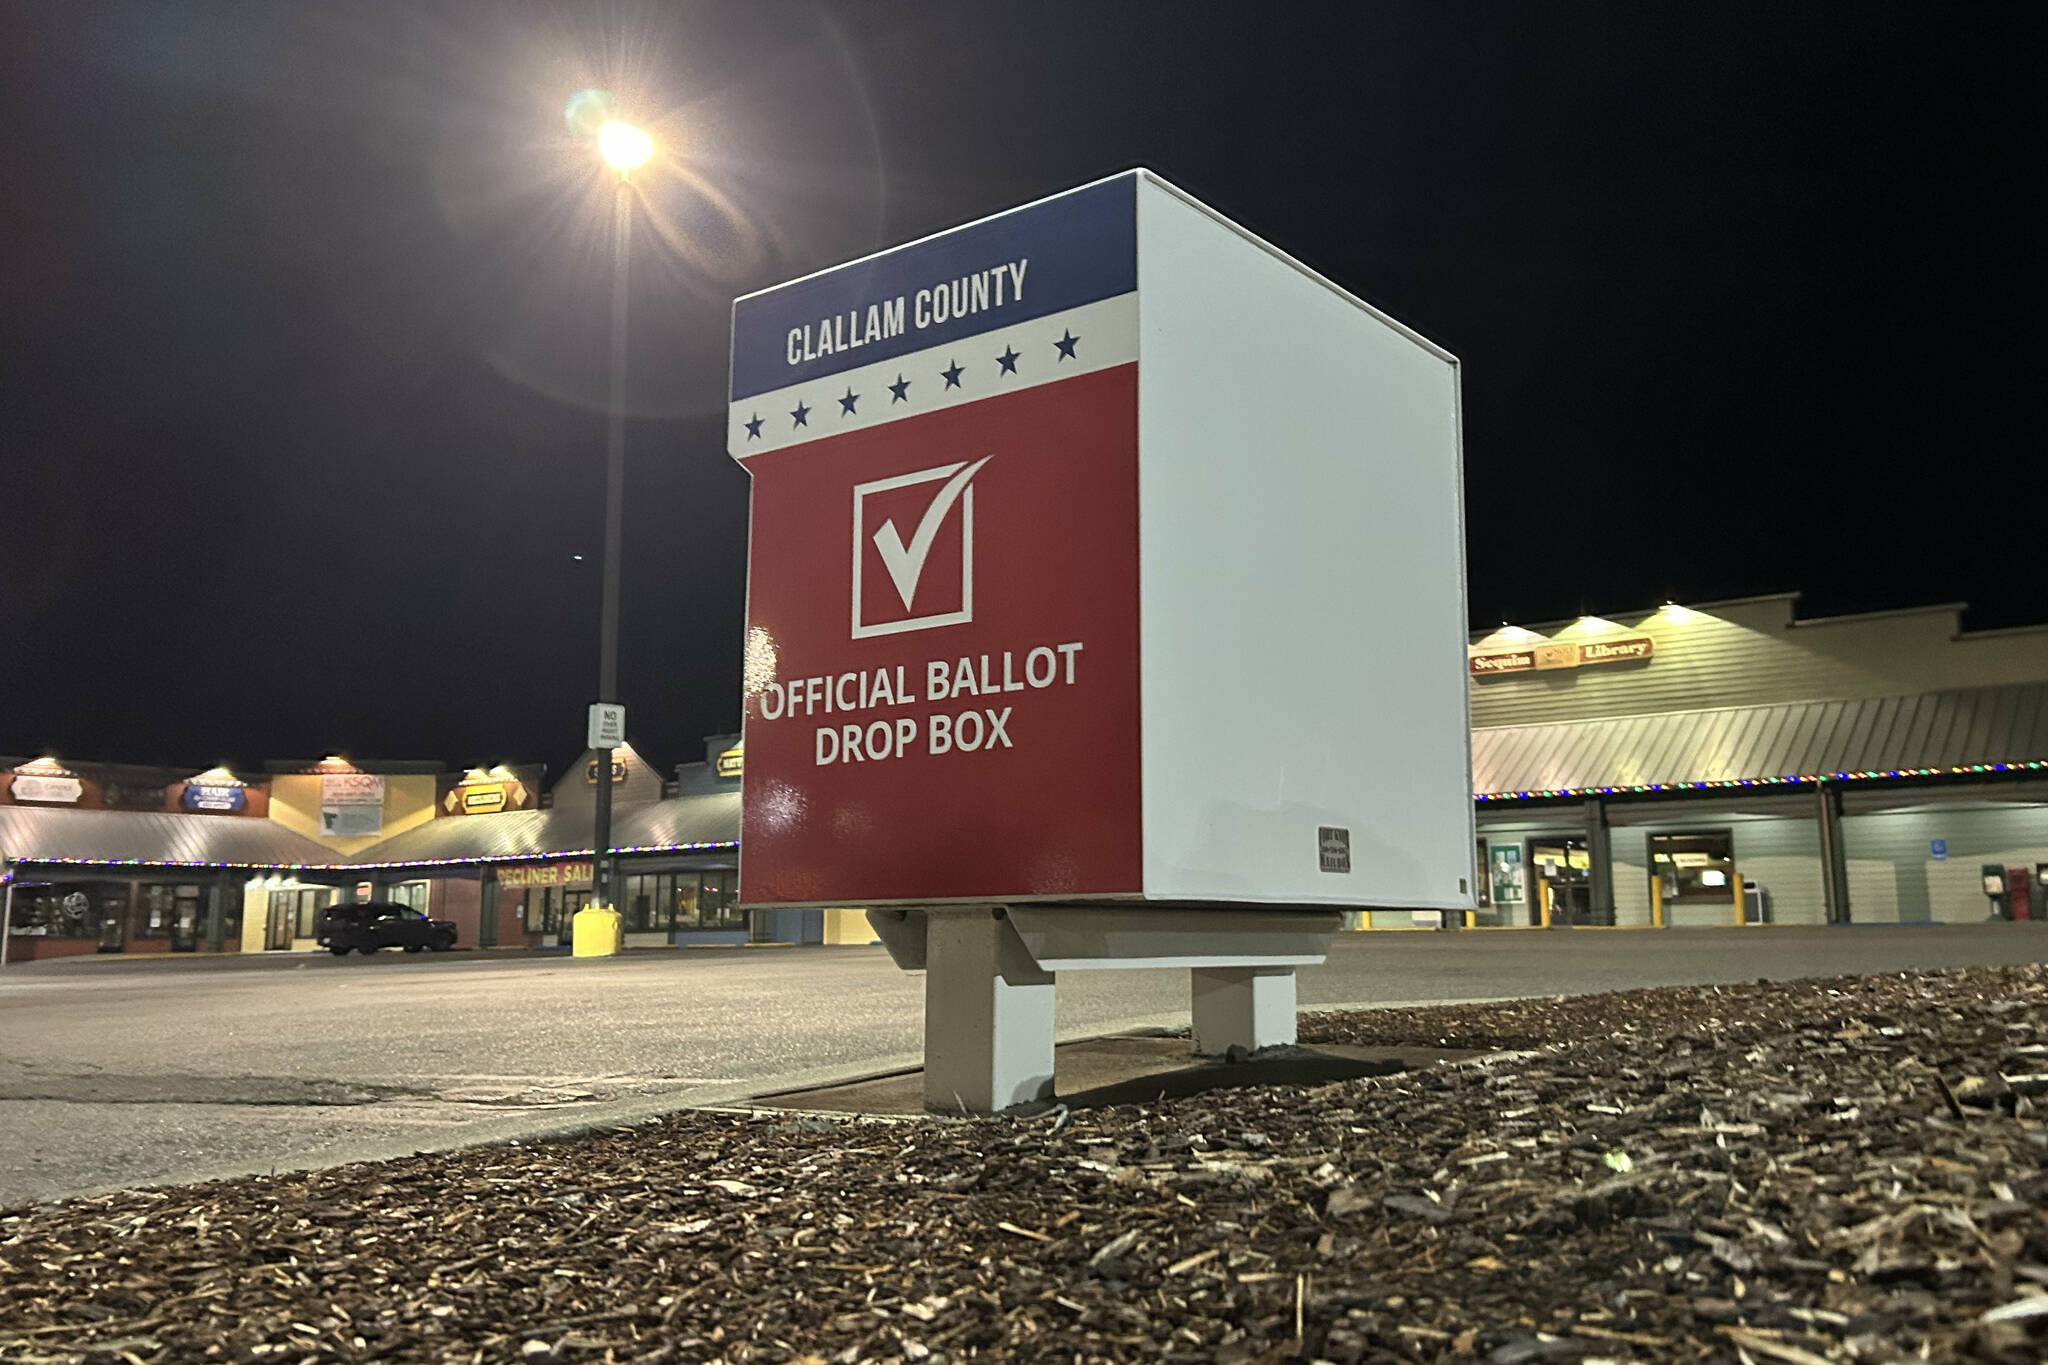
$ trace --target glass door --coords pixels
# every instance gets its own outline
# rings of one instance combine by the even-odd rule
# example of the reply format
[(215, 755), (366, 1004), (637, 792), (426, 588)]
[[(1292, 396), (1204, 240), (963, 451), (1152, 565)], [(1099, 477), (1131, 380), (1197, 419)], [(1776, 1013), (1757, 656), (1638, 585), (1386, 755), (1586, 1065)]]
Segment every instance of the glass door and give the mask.
[(1554, 926), (1584, 925), (1593, 922), (1589, 858), (1584, 840), (1577, 838), (1537, 838), (1530, 841), (1529, 862), (1535, 873), (1537, 895), (1530, 904), (1530, 924), (1545, 924), (1544, 907), (1548, 907), (1548, 923)]
[(290, 891), (271, 891), (268, 900), (264, 947), (268, 951), (286, 950), (292, 946), (296, 907), (296, 895)]
[(563, 909), (560, 920), (559, 945), (571, 946), (573, 942), (573, 922), (575, 914), (591, 903), (593, 892), (589, 890), (565, 890), (563, 897)]
[(116, 953), (125, 951), (128, 928), (129, 910), (128, 897), (124, 894), (116, 894), (110, 889), (102, 892), (98, 951), (102, 953)]
[(197, 950), (204, 919), (204, 901), (203, 888), (196, 886), (177, 886), (175, 890), (171, 926), (171, 952), (193, 952)]

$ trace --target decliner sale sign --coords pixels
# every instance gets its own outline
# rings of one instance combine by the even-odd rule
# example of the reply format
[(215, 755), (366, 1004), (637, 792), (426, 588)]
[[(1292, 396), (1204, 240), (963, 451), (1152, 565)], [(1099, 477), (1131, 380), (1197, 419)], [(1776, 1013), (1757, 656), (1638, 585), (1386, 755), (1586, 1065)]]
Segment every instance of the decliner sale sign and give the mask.
[[(751, 475), (741, 899), (756, 906), (1034, 899), (1452, 905), (1471, 883), (1454, 365), (1351, 299), (1332, 313), (1329, 287), (1146, 172), (1108, 180), (738, 300), (734, 308), (729, 450)], [(1338, 698), (1368, 636), (1397, 661), (1374, 663), (1377, 704)], [(1411, 794), (1392, 821), (1356, 797), (1369, 772), (1395, 773)], [(1350, 871), (1380, 845), (1401, 847), (1399, 877)], [(1418, 809), (1444, 829), (1418, 841)], [(1412, 711), (1391, 725), (1383, 705)]]
[(1140, 888), (1138, 787), (1136, 269), (1132, 182), (1126, 177), (739, 301), (734, 317), (731, 451), (752, 475), (743, 898), (751, 903), (950, 899), (990, 894), (1136, 894)]

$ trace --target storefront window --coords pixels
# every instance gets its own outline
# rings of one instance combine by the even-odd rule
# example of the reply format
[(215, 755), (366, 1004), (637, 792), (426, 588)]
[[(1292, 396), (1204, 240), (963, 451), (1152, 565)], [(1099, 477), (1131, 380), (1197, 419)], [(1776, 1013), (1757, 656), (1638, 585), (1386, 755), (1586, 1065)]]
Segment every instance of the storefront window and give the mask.
[(1490, 874), (1487, 878), (1493, 904), (1505, 910), (1520, 908), (1527, 901), (1522, 847), (1515, 843), (1496, 843), (1489, 848)]
[(293, 936), (303, 939), (317, 937), (319, 921), (333, 894), (329, 888), (299, 888), (274, 891), (269, 896), (269, 911), (272, 924), (283, 921), (291, 924)]
[(136, 938), (160, 939), (169, 937), (173, 920), (175, 896), (173, 887), (162, 884), (145, 884), (140, 889), (134, 929)]
[(268, 917), (271, 925), (289, 925), (291, 936), (302, 939), (317, 937), (320, 918), (330, 903), (333, 892), (327, 888), (296, 888), (271, 891), (268, 900)]
[(624, 929), (636, 932), (661, 932), (669, 929), (673, 908), (671, 888), (674, 877), (670, 874), (635, 874), (625, 878), (625, 894), (623, 907)]
[(558, 913), (559, 902), (555, 887), (528, 887), (521, 912), (524, 931), (530, 934), (552, 935), (558, 933), (560, 928)]
[[(648, 886), (651, 904), (659, 916), (661, 906), (668, 906), (668, 923), (651, 922), (649, 928), (698, 929), (745, 928), (746, 916), (735, 909), (736, 875), (731, 869), (714, 869), (628, 878), (629, 905), (637, 905), (636, 884), (644, 881)], [(629, 915), (628, 928), (635, 927), (635, 922)]]
[(118, 926), (125, 925), (129, 907), (129, 884), (122, 882), (47, 883), (19, 883), (15, 889), (10, 933), (14, 936), (83, 939), (101, 939), (103, 922), (110, 916)]
[(746, 917), (735, 909), (736, 873), (730, 869), (631, 874), (622, 879), (621, 911), (625, 930), (632, 932), (665, 932), (677, 929), (724, 929), (745, 927)]
[(1732, 832), (1729, 830), (1649, 835), (1652, 875), (1661, 881), (1663, 898), (1666, 904), (1733, 904), (1733, 872)]
[(423, 913), (427, 910), (429, 902), (429, 883), (423, 880), (403, 883), (386, 888), (380, 899), (393, 904), (406, 906)]
[(729, 869), (703, 871), (701, 875), (698, 905), (700, 924), (705, 928), (745, 928), (748, 919), (736, 906), (736, 871)]

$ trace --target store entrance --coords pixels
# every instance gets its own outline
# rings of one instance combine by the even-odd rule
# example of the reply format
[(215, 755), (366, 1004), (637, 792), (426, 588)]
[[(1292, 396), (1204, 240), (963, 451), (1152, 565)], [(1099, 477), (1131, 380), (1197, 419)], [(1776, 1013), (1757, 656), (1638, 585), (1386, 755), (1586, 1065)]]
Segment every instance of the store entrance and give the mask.
[(204, 916), (204, 904), (203, 889), (198, 886), (178, 886), (175, 891), (170, 938), (170, 950), (174, 952), (194, 952), (198, 949)]
[(565, 890), (563, 894), (563, 911), (560, 922), (559, 945), (564, 946), (573, 946), (573, 926), (575, 914), (591, 903), (593, 895), (591, 890)]
[(1529, 924), (1560, 926), (1583, 925), (1593, 923), (1589, 856), (1584, 839), (1568, 837), (1530, 839), (1528, 861), (1534, 871), (1536, 893), (1529, 905)]
[(102, 953), (118, 953), (126, 950), (128, 906), (110, 902), (102, 911), (97, 950)]
[(296, 898), (288, 895), (274, 894), (269, 897), (265, 933), (265, 951), (287, 950), (291, 947), (294, 936)]

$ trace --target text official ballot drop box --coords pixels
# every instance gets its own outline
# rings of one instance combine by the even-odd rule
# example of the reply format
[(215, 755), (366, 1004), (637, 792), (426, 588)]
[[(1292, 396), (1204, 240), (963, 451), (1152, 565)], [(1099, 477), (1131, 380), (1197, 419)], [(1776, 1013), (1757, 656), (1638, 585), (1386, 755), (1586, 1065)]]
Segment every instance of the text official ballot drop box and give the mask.
[[(1038, 966), (1121, 965), (1111, 947), (1085, 965), (1036, 907), (1125, 916), (1127, 946), (1171, 922), (1208, 932), (1281, 920), (1203, 919), (1198, 912), (1358, 907), (1464, 910), (1474, 884), (1456, 359), (1142, 170), (1109, 179), (736, 301), (728, 449), (751, 474), (741, 901), (751, 906), (1004, 907)], [(1188, 950), (1167, 959), (1252, 964), (1260, 955)]]

